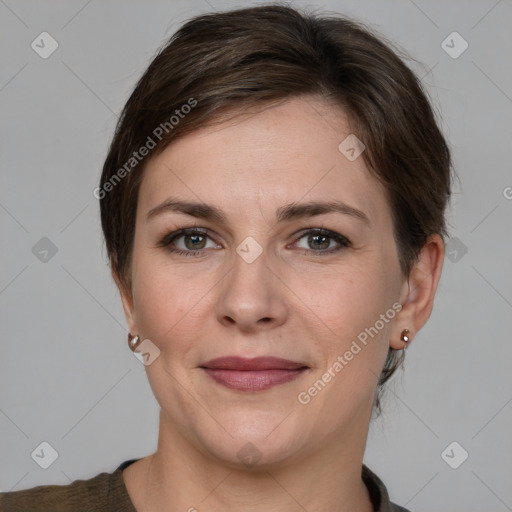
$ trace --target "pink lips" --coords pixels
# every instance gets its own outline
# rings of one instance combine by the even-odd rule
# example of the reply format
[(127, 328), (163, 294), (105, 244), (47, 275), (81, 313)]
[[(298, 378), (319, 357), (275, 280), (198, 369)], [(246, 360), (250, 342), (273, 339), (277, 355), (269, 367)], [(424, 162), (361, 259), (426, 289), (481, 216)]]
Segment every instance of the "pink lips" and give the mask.
[(296, 378), (308, 368), (303, 364), (288, 360), (272, 357), (259, 357), (250, 359), (234, 356), (217, 358), (200, 365), (210, 377), (218, 383), (232, 389), (243, 391), (259, 391), (268, 389), (280, 384), (288, 382)]

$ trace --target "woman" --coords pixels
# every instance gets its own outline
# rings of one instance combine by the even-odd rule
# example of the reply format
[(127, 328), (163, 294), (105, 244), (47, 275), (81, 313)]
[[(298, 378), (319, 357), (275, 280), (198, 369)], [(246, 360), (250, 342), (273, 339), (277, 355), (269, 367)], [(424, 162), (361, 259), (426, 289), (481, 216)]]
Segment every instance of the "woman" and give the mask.
[(100, 201), (102, 223), (113, 276), (120, 291), (129, 329), (129, 346), (143, 358), (150, 385), (161, 408), (158, 447), (153, 455), (123, 462), (115, 472), (65, 486), (42, 486), (0, 496), (0, 510), (120, 510), (140, 511), (216, 510), (405, 511), (391, 502), (383, 482), (362, 462), (372, 410), (379, 410), (381, 388), (397, 368), (407, 346), (429, 318), (443, 263), (445, 227), (444, 213), (450, 193), (450, 155), (431, 108), (415, 76), (387, 45), (359, 25), (342, 18), (304, 15), (289, 7), (271, 5), (200, 16), (188, 22), (176, 33), (149, 66), (124, 108), (95, 194)]

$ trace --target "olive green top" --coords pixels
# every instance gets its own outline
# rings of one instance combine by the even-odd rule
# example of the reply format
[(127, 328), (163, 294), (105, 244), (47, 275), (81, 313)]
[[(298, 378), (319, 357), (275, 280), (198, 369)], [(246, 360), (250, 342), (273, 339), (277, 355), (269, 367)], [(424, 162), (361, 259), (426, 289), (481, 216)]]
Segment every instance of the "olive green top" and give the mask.
[[(0, 512), (136, 512), (125, 486), (122, 476), (122, 470), (139, 459), (132, 459), (121, 463), (113, 473), (104, 472), (88, 480), (76, 480), (67, 485), (43, 485), (24, 490), (0, 493)], [(363, 465), (362, 470), (362, 477), (369, 491), (375, 512), (410, 512), (390, 502), (387, 490), (383, 483), (370, 469)]]

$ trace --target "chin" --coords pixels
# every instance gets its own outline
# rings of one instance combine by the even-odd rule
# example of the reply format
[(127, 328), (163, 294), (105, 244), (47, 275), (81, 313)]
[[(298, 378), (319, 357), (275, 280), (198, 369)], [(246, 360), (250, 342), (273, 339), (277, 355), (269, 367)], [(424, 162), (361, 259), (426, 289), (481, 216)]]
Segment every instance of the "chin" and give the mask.
[(306, 447), (310, 436), (306, 434), (304, 426), (299, 427), (293, 415), (286, 417), (289, 411), (284, 414), (267, 412), (246, 411), (239, 414), (231, 413), (217, 418), (220, 424), (226, 427), (226, 431), (216, 423), (216, 427), (211, 426), (211, 421), (201, 424), (205, 427), (196, 432), (197, 440), (202, 447), (202, 451), (207, 452), (209, 456), (231, 467), (244, 468), (253, 470), (274, 467), (300, 454)]

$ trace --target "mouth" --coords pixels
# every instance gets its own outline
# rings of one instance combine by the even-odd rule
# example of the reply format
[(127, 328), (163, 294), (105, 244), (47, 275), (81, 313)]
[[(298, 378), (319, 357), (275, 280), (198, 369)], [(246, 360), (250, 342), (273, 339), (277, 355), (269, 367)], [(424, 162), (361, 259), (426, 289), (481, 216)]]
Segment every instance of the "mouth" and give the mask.
[(303, 364), (294, 361), (271, 357), (243, 358), (235, 356), (217, 358), (207, 362), (200, 366), (206, 374), (216, 382), (230, 389), (249, 392), (254, 391), (262, 391), (292, 381), (304, 373), (309, 367)]

